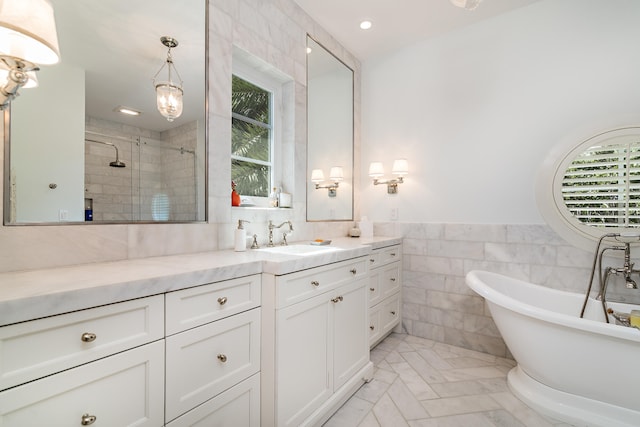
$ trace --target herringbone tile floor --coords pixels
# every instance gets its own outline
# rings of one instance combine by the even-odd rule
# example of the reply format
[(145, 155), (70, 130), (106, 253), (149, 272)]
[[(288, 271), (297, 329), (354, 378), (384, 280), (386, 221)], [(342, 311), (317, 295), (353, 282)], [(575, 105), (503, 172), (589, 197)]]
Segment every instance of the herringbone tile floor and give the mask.
[(529, 408), (511, 393), (506, 382), (506, 374), (515, 365), (514, 361), (437, 342), (404, 334), (391, 334), (371, 351), (371, 359), (375, 365), (374, 379), (359, 389), (326, 423), (325, 427), (566, 427), (570, 425), (542, 415)]

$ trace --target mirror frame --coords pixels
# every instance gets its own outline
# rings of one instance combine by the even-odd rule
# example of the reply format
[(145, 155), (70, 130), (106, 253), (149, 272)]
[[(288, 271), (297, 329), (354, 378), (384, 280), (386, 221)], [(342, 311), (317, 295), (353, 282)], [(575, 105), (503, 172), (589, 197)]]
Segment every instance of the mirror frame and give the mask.
[[(79, 225), (91, 225), (166, 224), (197, 224), (208, 223), (210, 215), (209, 208), (209, 139), (210, 134), (209, 113), (209, 79), (210, 39), (209, 35), (210, 19), (210, 5), (208, 0), (203, 0), (205, 5), (204, 12), (205, 16), (204, 33), (205, 58), (204, 63), (204, 89), (205, 93), (203, 110), (204, 116), (204, 171), (202, 195), (203, 199), (204, 215), (203, 220), (183, 221), (165, 221), (143, 220), (117, 221), (70, 221), (48, 222), (10, 222), (11, 202), (10, 194), (11, 190), (10, 182), (11, 136), (11, 103), (3, 112), (3, 143), (4, 147), (3, 154), (3, 226), (56, 226)], [(19, 102), (19, 96), (11, 102)]]
[[(309, 134), (310, 124), (309, 111), (309, 66), (308, 55), (306, 62), (306, 133), (307, 149), (306, 147), (305, 182), (306, 197), (305, 200), (306, 213), (305, 214), (307, 222), (335, 222), (354, 221), (355, 213), (355, 138), (356, 134), (355, 125), (355, 70), (315, 38), (307, 33), (306, 37), (307, 47), (309, 39), (322, 48), (338, 62), (351, 72), (351, 136), (350, 140), (351, 156), (351, 163), (349, 166), (351, 169), (351, 183), (350, 218), (329, 219), (309, 219), (309, 193), (310, 189), (309, 185), (311, 171), (309, 167), (309, 145), (310, 141)], [(341, 191), (339, 187), (337, 191)]]

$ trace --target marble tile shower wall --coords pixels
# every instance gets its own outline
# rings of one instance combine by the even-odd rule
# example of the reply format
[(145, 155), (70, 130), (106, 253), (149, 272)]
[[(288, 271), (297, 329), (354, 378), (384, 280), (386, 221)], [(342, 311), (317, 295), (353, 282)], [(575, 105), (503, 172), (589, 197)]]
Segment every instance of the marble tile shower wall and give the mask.
[(384, 236), (403, 236), (403, 327), (409, 334), (503, 357), (511, 357), (482, 299), (465, 285), (465, 274), (471, 270), (480, 269), (492, 271), (553, 288), (584, 293), (589, 279), (593, 253), (570, 246), (546, 225), (474, 225), (452, 224), (396, 223), (375, 223), (375, 233)]

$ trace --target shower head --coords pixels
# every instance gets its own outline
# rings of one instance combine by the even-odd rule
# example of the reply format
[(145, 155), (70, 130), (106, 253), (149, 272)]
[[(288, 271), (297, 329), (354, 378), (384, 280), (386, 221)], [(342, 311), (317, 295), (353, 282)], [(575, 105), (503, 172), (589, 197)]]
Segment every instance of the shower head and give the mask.
[(122, 168), (127, 167), (125, 163), (119, 160), (119, 154), (117, 146), (113, 143), (90, 139), (85, 138), (85, 141), (97, 143), (110, 146), (114, 148), (116, 153), (116, 157), (115, 161), (110, 162), (109, 165), (111, 167)]

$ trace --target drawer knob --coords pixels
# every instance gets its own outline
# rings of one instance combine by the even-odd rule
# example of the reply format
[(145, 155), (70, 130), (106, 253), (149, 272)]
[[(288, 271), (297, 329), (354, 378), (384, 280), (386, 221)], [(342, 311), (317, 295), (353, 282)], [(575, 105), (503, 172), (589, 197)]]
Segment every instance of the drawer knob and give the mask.
[(390, 278), (391, 282), (395, 282), (396, 280), (396, 278), (394, 277), (392, 277)]
[(374, 292), (375, 290), (376, 289), (372, 287), (371, 286), (370, 291)]
[(313, 286), (317, 287), (321, 284), (317, 281), (312, 281), (311, 283)]
[(86, 332), (81, 335), (81, 340), (84, 342), (89, 343), (94, 341), (97, 339), (97, 335), (93, 333), (90, 333)]
[(340, 296), (336, 297), (330, 300), (334, 303), (337, 303), (343, 301), (343, 296)]
[(219, 297), (217, 300), (217, 301), (220, 305), (224, 305), (227, 301), (227, 297)]
[(370, 327), (370, 331), (371, 329), (373, 331), (375, 328), (372, 324)]
[(227, 360), (227, 356), (223, 354), (218, 354), (217, 357), (220, 362), (225, 363)]
[(371, 257), (369, 261), (372, 263), (376, 262), (374, 261), (376, 260), (372, 258)]
[(396, 315), (396, 312), (395, 311), (391, 311), (392, 316), (393, 315)]
[(81, 425), (85, 426), (93, 424), (96, 421), (97, 417), (93, 415), (85, 414), (83, 414), (81, 420)]
[(354, 275), (358, 274), (357, 273), (357, 269), (355, 268), (351, 269), (350, 272)]
[(394, 252), (390, 254), (392, 255), (391, 256), (395, 257), (396, 255), (396, 253)]

